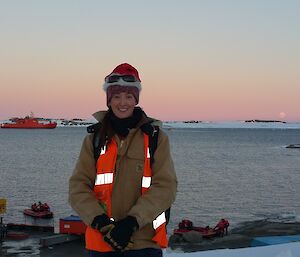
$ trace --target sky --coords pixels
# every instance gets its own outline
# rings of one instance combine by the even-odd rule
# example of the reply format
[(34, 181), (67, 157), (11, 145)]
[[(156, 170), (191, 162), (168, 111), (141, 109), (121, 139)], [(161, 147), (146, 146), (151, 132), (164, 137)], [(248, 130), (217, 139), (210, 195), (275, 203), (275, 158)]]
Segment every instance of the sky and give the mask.
[(294, 0), (162, 0), (112, 0), (108, 1), (94, 0), (0, 0), (0, 119), (27, 115), (33, 112), (36, 116), (50, 118), (80, 118), (89, 119), (95, 111), (106, 109), (106, 97), (102, 87), (105, 78), (119, 63), (128, 62), (138, 69), (143, 84), (139, 104), (148, 115), (166, 121), (184, 120), (227, 121), (254, 119), (280, 120), (291, 122), (300, 122), (300, 1)]

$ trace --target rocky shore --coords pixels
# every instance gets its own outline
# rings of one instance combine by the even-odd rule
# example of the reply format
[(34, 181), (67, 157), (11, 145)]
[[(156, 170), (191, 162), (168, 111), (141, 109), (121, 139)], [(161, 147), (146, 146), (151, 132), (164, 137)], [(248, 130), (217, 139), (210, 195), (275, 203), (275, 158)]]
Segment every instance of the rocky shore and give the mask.
[[(289, 223), (275, 222), (264, 220), (256, 221), (242, 223), (237, 227), (230, 230), (227, 236), (210, 239), (204, 239), (196, 232), (190, 232), (182, 237), (171, 236), (170, 239), (169, 246), (171, 250), (179, 250), (185, 252), (191, 252), (208, 250), (229, 248), (230, 249), (248, 247), (254, 237), (263, 236), (300, 235), (300, 223)], [(47, 234), (36, 233), (32, 233), (28, 239), (16, 241), (7, 239), (4, 242), (0, 243), (0, 256), (3, 257), (31, 256), (50, 257), (55, 256), (74, 257), (78, 256), (83, 257), (88, 256), (87, 252), (84, 247), (84, 240), (83, 238), (73, 241), (48, 247), (41, 247), (39, 243), (41, 237), (45, 236)]]
[(181, 237), (177, 236), (171, 236), (170, 239), (169, 246), (172, 250), (179, 249), (185, 252), (191, 252), (207, 250), (218, 249), (226, 249), (224, 248), (233, 249), (238, 248), (249, 247), (253, 238), (263, 236), (273, 236), (296, 235), (300, 235), (300, 223), (291, 223), (273, 222), (265, 220), (256, 221), (246, 222), (241, 224), (237, 227), (229, 231), (229, 235), (222, 237), (218, 237), (210, 239), (203, 239), (199, 233), (192, 231)]
[(18, 240), (7, 238), (0, 244), (0, 256), (7, 257), (25, 257), (29, 256), (52, 257), (75, 257), (77, 256), (88, 257), (88, 254), (84, 246), (84, 238), (82, 237), (77, 240), (72, 241), (54, 245), (47, 247), (41, 247), (40, 242), (41, 238), (49, 236), (51, 234), (41, 232), (37, 233), (37, 232), (30, 233), (29, 238), (22, 240)]

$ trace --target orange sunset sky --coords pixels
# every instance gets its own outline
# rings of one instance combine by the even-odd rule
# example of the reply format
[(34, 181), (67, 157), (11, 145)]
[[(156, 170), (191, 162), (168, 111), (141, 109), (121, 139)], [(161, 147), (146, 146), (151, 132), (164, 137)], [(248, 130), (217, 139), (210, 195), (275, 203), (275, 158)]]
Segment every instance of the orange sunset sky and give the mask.
[(83, 118), (90, 119), (93, 112), (106, 108), (106, 99), (102, 86), (104, 77), (117, 65), (126, 61), (138, 69), (143, 87), (140, 98), (140, 106), (150, 115), (165, 121), (170, 120), (198, 120), (221, 121), (253, 119), (273, 119), (300, 123), (300, 1), (254, 0), (250, 1), (218, 0), (205, 1), (197, 0), (168, 0), (136, 1), (55, 0), (51, 1), (16, 0), (0, 2), (0, 70), (0, 120), (7, 119), (13, 116), (24, 116), (33, 112), (37, 116), (51, 118)]

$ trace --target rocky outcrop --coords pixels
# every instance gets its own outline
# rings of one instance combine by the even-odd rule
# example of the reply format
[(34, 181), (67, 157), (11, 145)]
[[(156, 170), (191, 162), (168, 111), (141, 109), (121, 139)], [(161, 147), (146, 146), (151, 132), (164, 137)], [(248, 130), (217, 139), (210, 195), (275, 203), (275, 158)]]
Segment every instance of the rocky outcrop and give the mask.
[(264, 220), (260, 221), (248, 222), (243, 223), (239, 226), (231, 230), (227, 236), (222, 237), (218, 237), (210, 239), (205, 239), (198, 233), (194, 231), (188, 232), (184, 236), (172, 235), (169, 239), (169, 245), (171, 249), (180, 249), (186, 252), (202, 251), (206, 250), (221, 249), (229, 248), (230, 249), (249, 247), (253, 238), (261, 236), (275, 236), (296, 235), (300, 235), (300, 223), (290, 223), (272, 222)]
[(254, 119), (252, 120), (245, 120), (245, 122), (250, 122), (255, 123), (253, 122), (262, 123), (287, 123), (283, 121), (273, 120), (264, 120)]

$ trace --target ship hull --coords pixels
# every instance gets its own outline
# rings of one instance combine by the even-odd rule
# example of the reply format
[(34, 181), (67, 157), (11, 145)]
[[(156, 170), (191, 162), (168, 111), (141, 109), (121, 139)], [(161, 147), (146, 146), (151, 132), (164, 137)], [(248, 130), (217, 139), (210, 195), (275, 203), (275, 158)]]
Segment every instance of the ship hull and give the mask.
[(12, 122), (2, 124), (1, 127), (2, 128), (15, 129), (52, 129), (56, 128), (57, 124), (56, 122), (49, 121), (45, 121), (45, 120), (27, 116), (28, 117), (22, 118), (13, 118), (9, 120)]
[(1, 128), (16, 129), (52, 129), (56, 128), (57, 124), (55, 123), (51, 123), (49, 124), (3, 124), (2, 123)]

